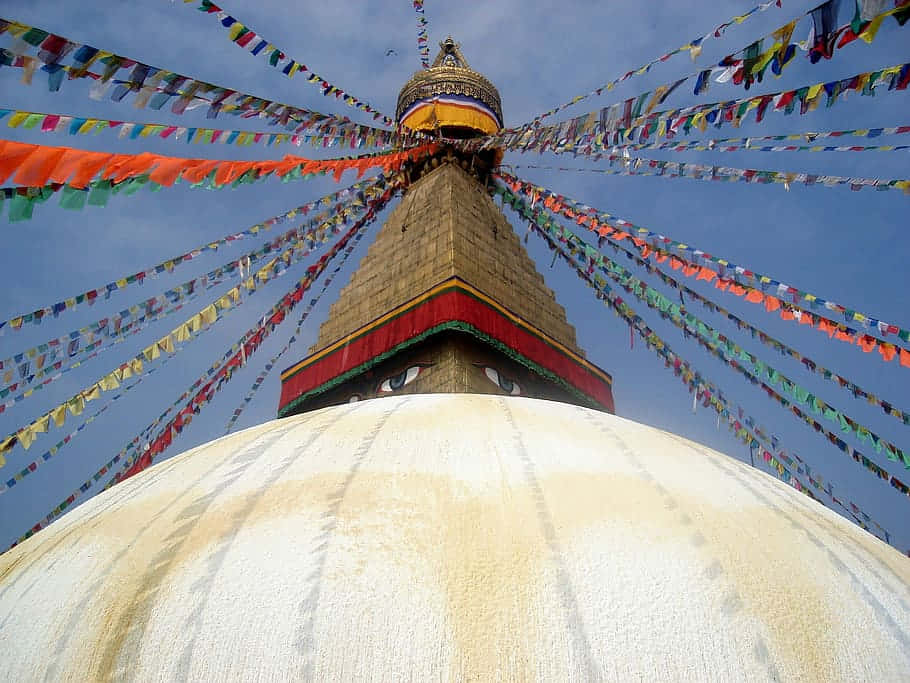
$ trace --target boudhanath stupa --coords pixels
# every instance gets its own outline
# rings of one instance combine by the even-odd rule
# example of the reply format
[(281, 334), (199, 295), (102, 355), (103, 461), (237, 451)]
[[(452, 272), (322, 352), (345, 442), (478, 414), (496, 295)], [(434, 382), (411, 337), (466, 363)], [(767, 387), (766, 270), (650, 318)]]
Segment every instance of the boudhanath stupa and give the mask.
[[(910, 680), (910, 561), (886, 544), (771, 476), (694, 442), (614, 415), (612, 377), (587, 359), (565, 314), (485, 186), (499, 154), (494, 148), (471, 152), (443, 143), (435, 154), (402, 170), (407, 189), (333, 307), (309, 353), (283, 371), (278, 419), (213, 441), (154, 465), (97, 496), (0, 557), (0, 639), (6, 681), (204, 680), (561, 681), (889, 681)], [(495, 86), (469, 66), (455, 41), (448, 39), (434, 62), (405, 85), (398, 100), (397, 121), (443, 139), (468, 139), (502, 127), (501, 101)]]

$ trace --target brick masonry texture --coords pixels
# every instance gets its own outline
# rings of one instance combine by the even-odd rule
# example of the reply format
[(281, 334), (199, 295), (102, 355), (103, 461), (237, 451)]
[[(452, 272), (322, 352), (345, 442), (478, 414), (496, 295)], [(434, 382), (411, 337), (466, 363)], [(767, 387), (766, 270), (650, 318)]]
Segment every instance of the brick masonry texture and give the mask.
[(310, 351), (321, 349), (449, 277), (458, 276), (576, 352), (584, 355), (577, 345), (574, 328), (567, 321), (564, 309), (547, 286), (509, 223), (478, 181), (455, 163), (443, 163), (412, 185), (381, 229), (350, 281), (341, 291), (318, 335), (317, 341)]

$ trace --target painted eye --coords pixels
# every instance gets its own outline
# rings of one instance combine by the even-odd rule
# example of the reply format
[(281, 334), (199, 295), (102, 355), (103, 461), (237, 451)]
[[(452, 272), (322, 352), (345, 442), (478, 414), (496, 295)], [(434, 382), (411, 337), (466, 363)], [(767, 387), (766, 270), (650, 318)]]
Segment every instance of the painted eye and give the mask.
[(411, 367), (400, 373), (384, 380), (380, 385), (378, 391), (386, 393), (396, 391), (413, 382), (424, 368), (421, 366), (417, 365)]
[(484, 366), (484, 372), (490, 380), (508, 394), (511, 395), (516, 396), (521, 394), (520, 387), (517, 383), (500, 375), (498, 371), (492, 367)]

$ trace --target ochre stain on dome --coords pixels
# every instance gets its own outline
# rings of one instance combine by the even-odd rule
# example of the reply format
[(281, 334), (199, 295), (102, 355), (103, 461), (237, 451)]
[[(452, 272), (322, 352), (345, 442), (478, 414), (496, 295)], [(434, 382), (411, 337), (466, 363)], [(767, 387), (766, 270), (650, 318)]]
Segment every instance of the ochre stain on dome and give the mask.
[[(354, 550), (362, 556), (410, 567), (423, 584), (435, 582), (443, 594), (458, 660), (453, 680), (482, 678), (506, 664), (511, 678), (533, 680), (540, 633), (535, 615), (542, 608), (537, 580), (551, 554), (538, 523), (533, 493), (526, 485), (504, 487), (499, 497), (484, 495), (446, 477), (412, 473), (402, 475), (363, 472), (352, 481), (338, 510), (337, 553)], [(708, 555), (720, 554), (720, 576), (729, 586), (717, 598), (728, 603), (726, 609), (742, 609), (768, 630), (774, 659), (787, 658), (793, 668), (829, 681), (838, 677), (827, 655), (836, 633), (837, 614), (832, 613), (810, 566), (796, 553), (775, 540), (788, 524), (760, 508), (736, 515), (674, 493), (676, 505), (670, 510), (651, 482), (632, 476), (585, 474), (554, 474), (541, 478), (541, 487), (559, 504), (548, 507), (561, 537), (582, 538), (592, 527), (616, 525), (637, 527), (640, 533), (678, 557), (696, 552), (694, 561), (709, 566)], [(271, 486), (247, 515), (248, 499), (242, 495), (213, 504), (169, 559), (162, 561), (161, 539), (150, 538), (131, 547), (132, 561), (109, 580), (119, 588), (104, 610), (105, 619), (96, 639), (83, 653), (87, 661), (98, 663), (89, 670), (101, 680), (117, 679), (117, 661), (130, 656), (129, 638), (141, 631), (151, 611), (150, 599), (189, 564), (210, 558), (241, 516), (248, 527), (292, 515), (319, 516), (326, 508), (326, 492), (334, 491), (347, 475), (340, 471)], [(167, 505), (166, 498), (154, 498), (126, 504), (123, 514), (98, 527), (87, 541), (119, 547), (136, 534), (126, 521), (151, 517)], [(739, 531), (745, 519), (767, 531), (767, 544), (741, 547)], [(800, 612), (779, 609), (780, 603), (800, 605)], [(356, 583), (357, 575), (330, 577)], [(694, 547), (692, 535), (701, 534), (704, 540)], [(690, 524), (675, 522), (682, 514), (690, 517)]]
[[(80, 508), (68, 520), (0, 558), (0, 604), (19, 606), (0, 636), (21, 635), (29, 649), (9, 649), (8, 669), (17, 678), (119, 679), (124, 677), (217, 678), (238, 671), (288, 679), (309, 661), (315, 678), (342, 680), (353, 670), (454, 680), (501, 678), (571, 680), (592, 672), (616, 680), (644, 677), (859, 679), (893, 680), (907, 669), (899, 643), (907, 628), (910, 569), (895, 552), (781, 484), (707, 449), (616, 417), (554, 402), (467, 395), (425, 395), (368, 401), (277, 421), (201, 447), (153, 468)], [(72, 596), (61, 609), (45, 599), (56, 590)], [(856, 632), (864, 633), (863, 652), (855, 649)]]

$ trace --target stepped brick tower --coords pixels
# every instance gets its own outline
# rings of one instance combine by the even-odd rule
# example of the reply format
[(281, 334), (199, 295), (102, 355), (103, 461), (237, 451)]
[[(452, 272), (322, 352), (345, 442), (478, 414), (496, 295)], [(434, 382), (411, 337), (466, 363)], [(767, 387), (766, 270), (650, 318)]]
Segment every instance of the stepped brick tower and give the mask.
[[(489, 170), (499, 161), (498, 149), (468, 154), (449, 145), (419, 166), (406, 169), (408, 186), (399, 205), (391, 213), (349, 283), (343, 288), (307, 357), (283, 372), (279, 417), (351, 401), (403, 393), (477, 393), (521, 395), (555, 400), (614, 412), (610, 376), (586, 360), (576, 341), (574, 330), (513, 229), (487, 193)], [(469, 67), (456, 43), (447, 38), (432, 67), (417, 73), (399, 94), (397, 118), (408, 127), (450, 139), (474, 137), (496, 131), (502, 124), (499, 94), (489, 81)]]

